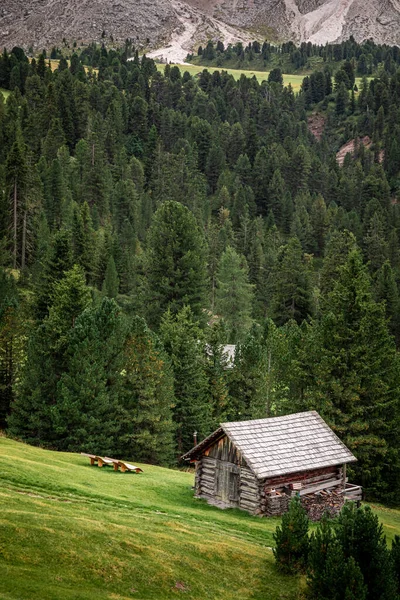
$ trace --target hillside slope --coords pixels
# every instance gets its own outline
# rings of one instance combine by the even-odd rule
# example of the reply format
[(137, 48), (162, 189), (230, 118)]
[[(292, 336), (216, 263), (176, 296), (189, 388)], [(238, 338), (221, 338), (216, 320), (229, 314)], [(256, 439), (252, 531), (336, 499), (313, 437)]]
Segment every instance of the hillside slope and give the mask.
[(225, 43), (256, 38), (292, 39), (297, 42), (308, 41), (320, 44), (347, 39), (351, 34), (360, 42), (371, 37), (378, 43), (400, 44), (400, 0), (169, 0), (51, 0), (2, 0), (0, 11), (0, 45), (10, 48), (17, 45), (38, 50), (61, 44), (63, 39), (70, 43), (75, 41), (80, 45), (93, 41), (101, 42), (104, 31), (106, 39), (121, 43), (128, 37), (141, 47), (159, 49), (157, 56), (166, 60), (182, 62), (187, 53), (211, 38), (222, 39)]
[(262, 520), (238, 511), (222, 511), (192, 497), (193, 474), (144, 465), (141, 475), (116, 473), (108, 468), (90, 467), (88, 459), (76, 454), (57, 453), (31, 447), (0, 437), (0, 571), (0, 599), (37, 600), (149, 599), (164, 600), (182, 595), (188, 599), (242, 600), (272, 597), (295, 599), (303, 582), (295, 578), (282, 578), (275, 570), (271, 548), (277, 520)]
[[(275, 569), (271, 548), (277, 519), (259, 519), (237, 510), (222, 511), (192, 497), (193, 474), (141, 464), (144, 471), (141, 475), (116, 473), (110, 468), (91, 467), (86, 458), (76, 454), (51, 452), (6, 439), (0, 435), (0, 571), (0, 598), (10, 600), (74, 600), (111, 599), (115, 600), (142, 599), (167, 600), (182, 595), (189, 600), (218, 600), (278, 598), (288, 600), (298, 598), (305, 581), (295, 577), (281, 576)], [(383, 523), (389, 539), (400, 532), (400, 511), (374, 507)]]
[(163, 0), (115, 0), (111, 1), (93, 0), (2, 0), (0, 10), (0, 45), (10, 48), (16, 45), (27, 47), (32, 46), (36, 49), (47, 48), (61, 44), (64, 37), (68, 42), (76, 41), (80, 44), (102, 40), (103, 30), (108, 38), (111, 34), (115, 41), (121, 43), (127, 38), (131, 38), (135, 43), (158, 45), (169, 39), (170, 34), (180, 23), (170, 2)]
[(261, 32), (268, 28), (277, 32), (279, 37), (292, 39), (298, 42), (307, 41), (320, 44), (343, 40), (352, 35), (360, 42), (372, 36), (379, 43), (398, 44), (400, 41), (400, 0), (326, 0), (236, 0), (232, 2), (217, 0), (186, 0), (191, 4), (228, 23)]

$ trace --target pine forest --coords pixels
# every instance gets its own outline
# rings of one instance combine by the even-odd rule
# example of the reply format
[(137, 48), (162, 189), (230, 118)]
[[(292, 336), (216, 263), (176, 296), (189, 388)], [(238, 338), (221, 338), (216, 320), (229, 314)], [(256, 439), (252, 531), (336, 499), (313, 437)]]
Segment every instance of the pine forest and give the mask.
[[(400, 49), (367, 42), (359, 46), (352, 38), (341, 44), (321, 46), (252, 44), (226, 48), (210, 43), (191, 60), (221, 69), (193, 75), (175, 65), (160, 66), (138, 53), (129, 41), (120, 50), (94, 44), (66, 56), (57, 49), (32, 57), (17, 47), (0, 55), (0, 238), (0, 426), (8, 436), (50, 449), (124, 457), (157, 465), (178, 466), (181, 455), (192, 448), (194, 431), (200, 441), (222, 423), (317, 410), (359, 460), (350, 468), (352, 481), (362, 485), (367, 498), (397, 505), (400, 497), (400, 136)], [(284, 82), (282, 75), (288, 68), (305, 76), (298, 92)], [(263, 82), (243, 70), (254, 63), (269, 70)], [(223, 70), (226, 64), (243, 68), (239, 80)]]

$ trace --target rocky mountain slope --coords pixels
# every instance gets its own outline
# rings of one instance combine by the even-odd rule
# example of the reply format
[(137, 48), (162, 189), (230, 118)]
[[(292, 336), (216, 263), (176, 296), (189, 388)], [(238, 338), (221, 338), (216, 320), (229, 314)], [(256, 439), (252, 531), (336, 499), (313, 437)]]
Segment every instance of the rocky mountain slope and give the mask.
[(204, 0), (187, 0), (191, 5), (200, 8), (225, 22), (256, 31), (268, 28), (277, 32), (281, 38), (322, 43), (340, 41), (352, 35), (360, 42), (370, 37), (381, 43), (400, 44), (400, 0), (394, 0)]
[(180, 26), (180, 22), (171, 3), (167, 0), (0, 0), (0, 47), (19, 45), (26, 48), (32, 46), (37, 49), (46, 48), (62, 43), (62, 39), (80, 44), (93, 41), (100, 41), (104, 31), (107, 37), (112, 36), (115, 41), (123, 41), (129, 37), (136, 43), (155, 46), (168, 42), (171, 32)]
[(222, 39), (227, 43), (239, 40), (245, 41), (256, 38), (292, 39), (297, 42), (308, 41), (321, 44), (346, 39), (352, 34), (358, 42), (371, 37), (378, 42), (400, 45), (400, 0), (2, 0), (0, 6), (0, 47), (19, 45), (39, 49), (61, 43), (64, 37), (69, 42), (75, 41), (80, 45), (92, 41), (100, 41), (104, 34), (118, 42), (129, 38), (142, 47), (159, 49), (151, 54), (172, 61), (182, 62), (187, 53), (209, 38)]

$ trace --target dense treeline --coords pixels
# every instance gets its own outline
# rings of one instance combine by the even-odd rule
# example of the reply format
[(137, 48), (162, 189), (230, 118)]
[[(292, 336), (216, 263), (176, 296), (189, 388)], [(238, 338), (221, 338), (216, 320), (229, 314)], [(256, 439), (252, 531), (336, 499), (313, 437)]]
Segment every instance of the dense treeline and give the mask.
[[(365, 82), (357, 96), (341, 77), (317, 99), (309, 95), (306, 81), (297, 97), (277, 80), (260, 84), (254, 79), (204, 71), (197, 79), (168, 65), (162, 75), (152, 60), (101, 47), (99, 70), (87, 69), (82, 62), (92, 51), (60, 61), (53, 73), (43, 54), (31, 62), (18, 48), (0, 57), (0, 85), (11, 91), (6, 102), (0, 101), (0, 265), (0, 419), (13, 436), (64, 450), (87, 450), (169, 464), (192, 444), (194, 430), (204, 437), (221, 421), (317, 409), (359, 459), (354, 475), (371, 496), (396, 501), (399, 483), (399, 312), (399, 182), (400, 72), (383, 69), (379, 78)], [(325, 114), (325, 130), (319, 142), (307, 127), (307, 107)], [(339, 166), (334, 154), (341, 144), (355, 137), (355, 154)], [(237, 344), (233, 368), (223, 350), (224, 344)], [(356, 140), (371, 136), (369, 148)]]
[(199, 64), (246, 69), (266, 69), (281, 68), (286, 73), (311, 70), (318, 67), (322, 70), (324, 66), (328, 66), (330, 73), (337, 70), (344, 61), (350, 61), (358, 76), (371, 75), (377, 72), (378, 67), (382, 64), (386, 72), (393, 74), (400, 63), (400, 49), (396, 46), (375, 44), (373, 40), (368, 40), (361, 44), (357, 44), (352, 36), (348, 40), (335, 44), (316, 45), (309, 42), (304, 42), (298, 47), (292, 42), (287, 42), (280, 45), (267, 42), (260, 44), (257, 40), (244, 46), (242, 42), (226, 46), (220, 41), (214, 43), (211, 39), (205, 47), (199, 46), (196, 57), (188, 54), (188, 59)]

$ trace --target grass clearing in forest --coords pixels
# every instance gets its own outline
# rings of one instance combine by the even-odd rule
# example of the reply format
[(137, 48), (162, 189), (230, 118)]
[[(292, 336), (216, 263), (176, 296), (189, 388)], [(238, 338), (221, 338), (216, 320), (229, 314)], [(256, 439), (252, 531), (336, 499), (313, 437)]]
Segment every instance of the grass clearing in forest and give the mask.
[[(207, 67), (195, 65), (175, 65), (171, 64), (170, 66), (178, 66), (182, 73), (188, 71), (192, 76), (196, 76), (204, 70), (209, 70), (211, 73), (215, 71), (226, 71), (233, 76), (235, 80), (239, 80), (242, 74), (249, 78), (255, 76), (260, 83), (263, 81), (268, 79), (269, 71), (256, 71), (232, 69), (221, 67)], [(283, 74), (284, 84), (285, 85), (291, 84), (295, 92), (299, 91), (305, 75), (289, 75)], [(165, 64), (157, 63), (157, 69), (162, 72), (164, 72)]]
[(10, 90), (7, 90), (3, 88), (0, 88), (0, 92), (3, 96), (4, 97), (4, 101), (6, 101), (10, 93), (11, 93)]
[[(91, 467), (87, 458), (78, 454), (53, 452), (29, 446), (0, 436), (0, 572), (0, 597), (9, 600), (84, 600), (171, 599), (181, 595), (189, 600), (278, 599), (293, 600), (301, 598), (305, 587), (304, 578), (283, 576), (276, 571), (271, 546), (278, 519), (260, 519), (238, 510), (220, 510), (192, 497), (193, 473), (144, 465), (142, 475), (117, 473), (109, 468)], [(374, 506), (384, 523), (389, 538), (400, 531), (400, 511)]]
[[(204, 66), (188, 64), (184, 65), (178, 64), (172, 64), (169, 66), (178, 66), (182, 73), (182, 74), (187, 70), (192, 76), (196, 76), (204, 70), (209, 70), (211, 73), (215, 71), (226, 71), (233, 76), (235, 80), (239, 80), (242, 74), (249, 78), (255, 76), (259, 83), (268, 79), (269, 71), (257, 71), (233, 69), (221, 67)], [(283, 74), (284, 85), (286, 86), (290, 83), (295, 93), (300, 91), (303, 80), (306, 76), (305, 74), (298, 75), (294, 74)], [(157, 63), (157, 69), (163, 73), (166, 65), (161, 63)], [(360, 89), (362, 78), (357, 77), (355, 82), (359, 90)], [(367, 79), (370, 81), (371, 77)]]

